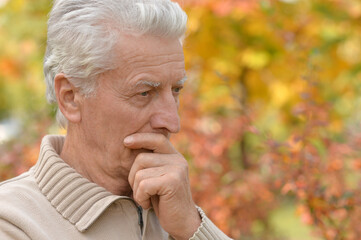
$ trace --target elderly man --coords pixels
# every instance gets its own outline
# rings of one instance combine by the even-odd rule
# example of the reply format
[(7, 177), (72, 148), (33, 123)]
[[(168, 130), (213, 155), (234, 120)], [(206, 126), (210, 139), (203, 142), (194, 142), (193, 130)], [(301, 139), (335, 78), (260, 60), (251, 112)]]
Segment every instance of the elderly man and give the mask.
[(56, 0), (48, 24), (48, 34), (47, 49), (44, 64), (48, 100), (58, 105), (57, 119), (67, 130), (67, 136), (46, 136), (42, 142), (38, 162), (27, 173), (0, 184), (0, 239), (23, 239), (46, 240), (63, 239), (127, 239), (228, 239), (205, 215), (194, 203), (190, 191), (186, 160), (174, 148), (169, 140), (170, 135), (179, 131), (179, 118), (177, 112), (180, 92), (186, 79), (182, 46), (187, 17), (178, 4), (165, 0)]

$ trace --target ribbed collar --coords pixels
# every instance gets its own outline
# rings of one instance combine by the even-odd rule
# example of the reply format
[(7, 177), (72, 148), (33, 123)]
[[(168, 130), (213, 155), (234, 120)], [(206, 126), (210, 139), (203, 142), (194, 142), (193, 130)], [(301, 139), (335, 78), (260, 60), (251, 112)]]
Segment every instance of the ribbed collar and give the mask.
[(111, 194), (105, 189), (90, 181), (83, 177), (61, 159), (59, 156), (63, 146), (65, 138), (64, 136), (48, 135), (43, 138), (40, 150), (38, 161), (33, 169), (34, 176), (42, 193), (44, 194), (52, 205), (63, 217), (76, 226), (79, 231), (83, 232), (88, 229), (103, 212), (114, 202), (119, 199), (130, 198)]

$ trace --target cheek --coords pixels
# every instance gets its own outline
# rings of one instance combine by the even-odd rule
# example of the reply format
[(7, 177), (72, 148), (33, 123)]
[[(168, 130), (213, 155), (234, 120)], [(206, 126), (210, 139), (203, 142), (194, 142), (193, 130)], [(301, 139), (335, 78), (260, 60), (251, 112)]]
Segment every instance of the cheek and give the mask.
[(110, 116), (107, 117), (108, 119), (105, 124), (112, 125), (111, 130), (113, 133), (117, 132), (121, 133), (121, 137), (125, 138), (125, 137), (137, 132), (145, 126), (146, 126), (149, 121), (150, 117), (149, 111), (145, 108), (141, 109), (128, 107), (124, 107), (118, 109), (114, 111), (109, 112)]
[(148, 124), (152, 113), (150, 105), (139, 108), (126, 101), (118, 101), (104, 97), (101, 101), (90, 101), (84, 108), (86, 131), (94, 132), (92, 133), (101, 140), (119, 143), (121, 141), (126, 137), (143, 129), (146, 129), (147, 124)]

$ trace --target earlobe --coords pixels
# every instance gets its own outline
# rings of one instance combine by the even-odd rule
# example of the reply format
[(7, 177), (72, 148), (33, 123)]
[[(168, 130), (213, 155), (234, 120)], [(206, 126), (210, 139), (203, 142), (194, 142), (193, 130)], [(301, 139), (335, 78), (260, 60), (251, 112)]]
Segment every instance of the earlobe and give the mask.
[(81, 121), (81, 104), (80, 100), (81, 98), (80, 93), (63, 73), (55, 75), (54, 84), (55, 92), (59, 109), (70, 123), (77, 123)]

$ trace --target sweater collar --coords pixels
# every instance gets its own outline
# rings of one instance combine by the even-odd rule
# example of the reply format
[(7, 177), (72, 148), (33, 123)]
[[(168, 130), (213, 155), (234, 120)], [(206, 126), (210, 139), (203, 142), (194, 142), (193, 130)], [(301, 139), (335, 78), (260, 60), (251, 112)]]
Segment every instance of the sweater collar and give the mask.
[(83, 177), (60, 158), (60, 154), (65, 140), (65, 136), (48, 135), (43, 138), (40, 150), (38, 161), (33, 169), (35, 179), (41, 191), (47, 198), (54, 208), (66, 219), (73, 224), (81, 232), (87, 230), (104, 211), (114, 202), (119, 199), (130, 199), (127, 197), (114, 195), (103, 188)]

